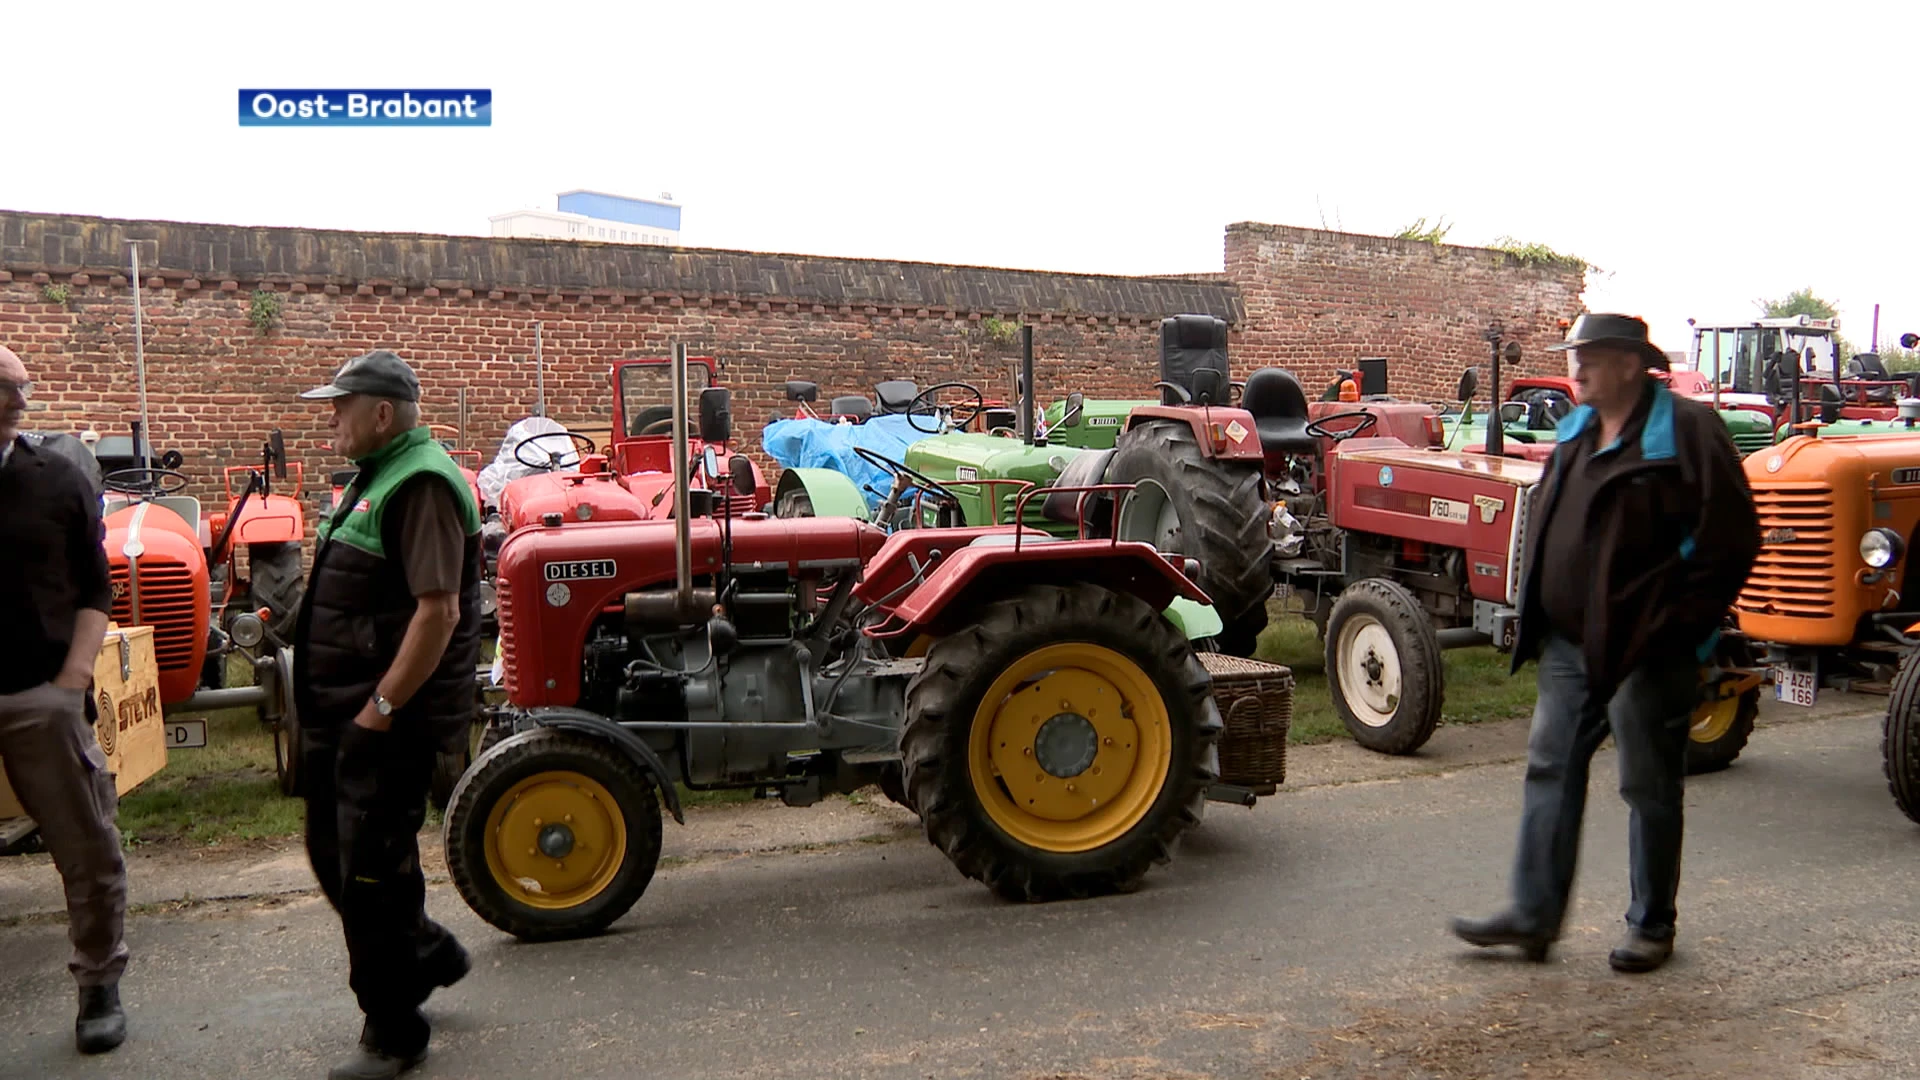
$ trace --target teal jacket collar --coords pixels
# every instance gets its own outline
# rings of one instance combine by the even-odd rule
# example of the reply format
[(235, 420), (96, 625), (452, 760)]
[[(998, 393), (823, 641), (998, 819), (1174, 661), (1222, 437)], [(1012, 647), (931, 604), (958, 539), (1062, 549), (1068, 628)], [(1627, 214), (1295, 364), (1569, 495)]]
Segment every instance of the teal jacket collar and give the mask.
[[(1675, 442), (1672, 392), (1665, 384), (1655, 381), (1652, 391), (1652, 400), (1648, 414), (1639, 434), (1640, 451), (1643, 460), (1674, 459), (1677, 455)], [(1569, 443), (1583, 432), (1596, 413), (1591, 406), (1582, 404), (1561, 420), (1556, 427), (1556, 440), (1561, 444)]]

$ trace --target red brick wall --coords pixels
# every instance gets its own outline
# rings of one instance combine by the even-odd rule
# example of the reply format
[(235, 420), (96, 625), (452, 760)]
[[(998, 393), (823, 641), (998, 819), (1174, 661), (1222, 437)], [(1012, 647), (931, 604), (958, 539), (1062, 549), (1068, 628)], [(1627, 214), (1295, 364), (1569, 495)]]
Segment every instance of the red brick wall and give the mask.
[[(1419, 399), (1451, 401), (1462, 369), (1476, 365), (1483, 396), (1489, 386), (1489, 346), (1482, 333), (1494, 321), (1523, 349), (1519, 367), (1527, 373), (1565, 373), (1564, 360), (1543, 348), (1565, 337), (1559, 321), (1580, 314), (1585, 271), (1571, 266), (1527, 266), (1499, 251), (1254, 223), (1238, 223), (1227, 227), (1224, 263), (1244, 305), (1245, 317), (1232, 336), (1235, 377), (1265, 365), (1292, 369), (1313, 392), (1324, 389), (1336, 369), (1351, 371), (1361, 357), (1387, 357), (1390, 393)], [(1502, 361), (1503, 387), (1511, 368)]]
[[(1480, 331), (1490, 318), (1507, 319), (1537, 364), (1540, 344), (1560, 336), (1552, 321), (1578, 313), (1579, 274), (1519, 268), (1494, 253), (1259, 225), (1228, 229), (1226, 270), (1181, 277), (1119, 278), (701, 250), (194, 225), (0, 212), (0, 340), (24, 356), (36, 384), (34, 429), (122, 432), (137, 414), (131, 289), (126, 279), (128, 242), (140, 244), (148, 400), (154, 445), (183, 452), (186, 473), (213, 477), (222, 465), (252, 463), (269, 429), (281, 427), (314, 492), (339, 463), (327, 443), (324, 406), (294, 399), (350, 356), (381, 346), (402, 353), (421, 375), (428, 421), (456, 424), (458, 389), (468, 393), (467, 445), (490, 459), (507, 424), (526, 415), (534, 396), (533, 323), (541, 323), (549, 416), (596, 427), (609, 422), (608, 363), (621, 357), (666, 356), (674, 340), (725, 361), (721, 379), (734, 390), (735, 433), (753, 450), (769, 413), (787, 410), (780, 388), (791, 377), (819, 381), (823, 394), (863, 392), (883, 378), (974, 381), (990, 396), (1006, 396), (1019, 341), (989, 332), (989, 320), (1033, 323), (1041, 395), (1147, 396), (1157, 371), (1158, 319), (1177, 312), (1211, 312), (1234, 323), (1232, 366), (1239, 379), (1265, 363), (1289, 365), (1317, 390), (1334, 366), (1367, 355), (1391, 356), (1393, 392), (1416, 397), (1448, 396), (1463, 364), (1485, 361)], [(282, 311), (264, 333), (247, 319), (253, 290), (272, 290)]]

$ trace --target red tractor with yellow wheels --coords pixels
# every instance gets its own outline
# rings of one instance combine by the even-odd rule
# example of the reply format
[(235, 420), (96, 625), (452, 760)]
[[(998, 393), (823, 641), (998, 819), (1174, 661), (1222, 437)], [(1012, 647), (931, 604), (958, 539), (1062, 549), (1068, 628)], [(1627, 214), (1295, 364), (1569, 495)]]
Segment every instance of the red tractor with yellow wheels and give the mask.
[[(592, 933), (622, 916), (647, 888), (662, 849), (662, 810), (684, 821), (677, 790), (749, 789), (799, 806), (878, 782), (889, 766), (904, 774), (904, 794), (930, 840), (964, 873), (1004, 897), (1035, 900), (1095, 895), (1133, 887), (1198, 820), (1219, 771), (1221, 720), (1207, 666), (1162, 610), (1176, 596), (1205, 600), (1185, 570), (1143, 542), (1061, 537), (1020, 525), (888, 531), (856, 517), (776, 518), (727, 504), (761, 498), (744, 470), (719, 490), (676, 485), (671, 520), (542, 522), (512, 531), (501, 544), (496, 583), (506, 701), (495, 718), (502, 735), (463, 774), (446, 813), (448, 872), (464, 900), (490, 924), (526, 940)], [(672, 476), (695, 476), (685, 431), (685, 352), (676, 346)], [(710, 445), (698, 476), (725, 476)]]

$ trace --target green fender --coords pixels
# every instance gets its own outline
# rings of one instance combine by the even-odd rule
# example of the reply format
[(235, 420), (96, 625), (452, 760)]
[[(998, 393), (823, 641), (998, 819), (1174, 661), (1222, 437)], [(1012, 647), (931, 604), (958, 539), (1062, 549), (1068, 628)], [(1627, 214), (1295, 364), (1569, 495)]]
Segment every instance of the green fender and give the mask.
[(1175, 597), (1162, 613), (1169, 621), (1182, 630), (1189, 641), (1198, 641), (1215, 636), (1222, 632), (1224, 624), (1212, 605), (1202, 603), (1183, 597)]
[[(868, 520), (870, 512), (866, 499), (853, 480), (844, 473), (824, 468), (794, 468), (783, 471), (774, 496), (774, 513), (778, 516), (846, 517)], [(793, 507), (783, 514), (782, 502), (792, 503), (804, 499), (805, 507)]]

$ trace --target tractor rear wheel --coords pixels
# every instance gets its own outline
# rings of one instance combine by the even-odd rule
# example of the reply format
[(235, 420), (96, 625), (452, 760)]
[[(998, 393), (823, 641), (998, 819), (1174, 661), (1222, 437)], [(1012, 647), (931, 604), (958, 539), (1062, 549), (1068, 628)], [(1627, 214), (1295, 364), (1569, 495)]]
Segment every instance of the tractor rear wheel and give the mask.
[(1920, 823), (1920, 661), (1915, 661), (1920, 652), (1910, 650), (1902, 659), (1891, 685), (1882, 738), (1883, 770), (1896, 805), (1912, 821)]
[[(1695, 709), (1689, 732), (1685, 770), (1688, 775), (1698, 775), (1726, 769), (1739, 756), (1752, 733), (1759, 709), (1759, 690), (1757, 686), (1733, 696), (1721, 696), (1717, 686), (1709, 688), (1711, 696)], [(1724, 638), (1719, 658), (1723, 666), (1740, 668), (1750, 666), (1750, 653), (1744, 644), (1727, 642)]]
[(909, 683), (902, 754), (907, 794), (928, 838), (964, 873), (1006, 899), (1034, 902), (1133, 890), (1152, 866), (1168, 861), (1179, 836), (1200, 821), (1206, 789), (1218, 778), (1217, 741), (1223, 725), (1210, 693), (1210, 677), (1180, 632), (1140, 599), (1078, 582), (1067, 586), (1033, 585), (983, 608), (974, 623), (931, 643), (923, 670)]
[(1263, 492), (1264, 477), (1260, 463), (1210, 459), (1202, 450), (1190, 424), (1156, 419), (1120, 434), (1104, 482), (1139, 484), (1131, 498), (1140, 510), (1159, 509), (1154, 544), (1161, 551), (1196, 558), (1201, 566), (1197, 580), (1225, 624), (1217, 642), (1222, 651), (1239, 656), (1251, 656), (1268, 619), (1266, 604), (1275, 589), (1270, 566), (1272, 543), (1267, 527), (1269, 515)]
[(591, 737), (537, 728), (500, 741), (480, 757), (454, 788), (446, 817), (444, 843), (450, 879), (469, 906), (491, 925), (526, 941), (552, 940), (597, 933), (625, 914), (645, 891), (656, 869), (662, 843), (662, 821), (658, 794), (651, 776), (617, 747)]
[(290, 639), (305, 587), (301, 568), (302, 552), (299, 542), (259, 543), (248, 545), (248, 569), (250, 580), (249, 606), (254, 609), (265, 606), (270, 612), (269, 625), (282, 639)]
[(1325, 637), (1325, 666), (1334, 705), (1355, 741), (1369, 750), (1396, 755), (1411, 753), (1426, 743), (1440, 721), (1444, 699), (1444, 657), (1430, 620), (1410, 592), (1393, 581), (1370, 577), (1350, 584), (1332, 607)]

